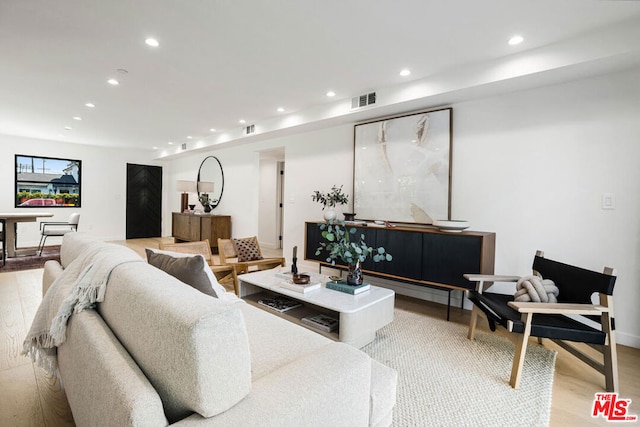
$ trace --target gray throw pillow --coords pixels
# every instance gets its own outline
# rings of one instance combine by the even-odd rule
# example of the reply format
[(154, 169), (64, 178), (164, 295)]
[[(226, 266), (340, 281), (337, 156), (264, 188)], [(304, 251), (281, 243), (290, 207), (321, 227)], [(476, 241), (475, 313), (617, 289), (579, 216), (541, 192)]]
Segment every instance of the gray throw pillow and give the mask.
[(174, 253), (174, 254), (167, 251), (161, 251), (145, 248), (148, 263), (164, 271), (179, 280), (206, 294), (216, 298), (221, 298), (227, 291), (217, 282), (203, 256), (198, 254), (190, 255)]

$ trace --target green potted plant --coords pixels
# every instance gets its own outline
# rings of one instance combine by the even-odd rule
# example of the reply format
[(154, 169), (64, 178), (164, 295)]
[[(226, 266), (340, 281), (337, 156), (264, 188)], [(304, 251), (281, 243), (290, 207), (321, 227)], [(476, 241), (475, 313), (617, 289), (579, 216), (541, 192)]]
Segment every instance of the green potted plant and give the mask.
[[(338, 205), (344, 205), (348, 203), (348, 196), (342, 192), (342, 186), (338, 187), (334, 185), (329, 192), (325, 193), (315, 190), (311, 197), (313, 201), (317, 202), (323, 205), (324, 216), (325, 220), (330, 221), (335, 220), (337, 215), (334, 208)], [(330, 208), (325, 211), (326, 207)]]
[(370, 258), (375, 262), (388, 261), (392, 261), (392, 255), (386, 252), (384, 247), (373, 248), (367, 245), (364, 238), (364, 234), (356, 235), (358, 231), (355, 227), (347, 228), (344, 221), (335, 222), (331, 221), (327, 224), (319, 224), (322, 236), (327, 242), (321, 242), (315, 253), (317, 256), (324, 252), (326, 255), (326, 261), (334, 265), (338, 259), (348, 266), (349, 270), (347, 277), (347, 283), (355, 286), (363, 284), (363, 277), (361, 263)]

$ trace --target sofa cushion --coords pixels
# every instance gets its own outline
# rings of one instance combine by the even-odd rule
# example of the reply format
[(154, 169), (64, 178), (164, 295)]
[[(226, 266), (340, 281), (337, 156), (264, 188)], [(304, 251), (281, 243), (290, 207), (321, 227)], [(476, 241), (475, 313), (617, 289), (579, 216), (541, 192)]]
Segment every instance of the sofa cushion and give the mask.
[(255, 236), (253, 237), (238, 239), (232, 239), (233, 246), (238, 258), (238, 262), (246, 262), (250, 261), (264, 259), (260, 254), (257, 238)]
[(69, 320), (66, 342), (58, 348), (58, 366), (64, 382), (64, 387), (73, 416), (75, 424), (79, 426), (93, 426), (109, 424), (115, 426), (162, 426), (168, 424), (160, 397), (144, 374), (110, 330), (100, 316), (93, 310), (87, 310), (73, 315)]
[(191, 286), (203, 293), (218, 298), (222, 298), (226, 291), (217, 281), (205, 259), (201, 254), (189, 254), (158, 250), (147, 248), (145, 249), (148, 263), (162, 270), (186, 284)]
[(370, 411), (369, 424), (372, 426), (379, 426), (390, 425), (393, 407), (395, 406), (396, 400), (397, 371), (372, 359), (371, 385), (370, 400)]
[(371, 367), (371, 359), (364, 353), (350, 345), (328, 341), (324, 346), (296, 359), (254, 382), (251, 393), (231, 410), (223, 413), (210, 420), (204, 420), (195, 414), (177, 424), (181, 427), (193, 427), (206, 425), (227, 426), (291, 427), (312, 426), (333, 426), (348, 427), (369, 425), (369, 402)]
[(225, 411), (235, 405), (249, 393), (251, 386), (251, 373), (249, 345), (243, 316), (237, 307), (244, 305), (213, 298), (202, 297), (202, 293), (182, 283), (166, 273), (145, 263), (131, 263), (119, 266), (111, 275), (104, 299), (97, 307), (106, 322), (143, 371), (162, 399), (167, 417), (171, 423), (195, 412), (207, 418)]
[(333, 341), (327, 338), (266, 311), (248, 304), (243, 304), (238, 306), (242, 312), (249, 335), (249, 341), (252, 363), (252, 380), (255, 381), (310, 353), (314, 353)]

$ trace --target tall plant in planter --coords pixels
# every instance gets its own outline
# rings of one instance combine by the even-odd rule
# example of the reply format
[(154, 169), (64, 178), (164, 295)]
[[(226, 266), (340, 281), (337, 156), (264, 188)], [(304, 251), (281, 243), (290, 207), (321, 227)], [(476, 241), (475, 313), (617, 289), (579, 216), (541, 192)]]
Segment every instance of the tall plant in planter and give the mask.
[(316, 257), (324, 252), (326, 255), (326, 261), (334, 265), (338, 259), (348, 266), (349, 270), (347, 277), (347, 283), (351, 285), (359, 285), (363, 283), (363, 277), (361, 263), (370, 258), (375, 262), (388, 261), (392, 261), (392, 255), (386, 252), (384, 247), (374, 248), (366, 244), (364, 233), (357, 236), (358, 230), (356, 227), (346, 228), (344, 221), (335, 222), (331, 221), (327, 224), (319, 224), (321, 235), (327, 242), (321, 242), (315, 253)]
[[(325, 220), (330, 221), (335, 220), (337, 215), (334, 208), (338, 205), (344, 205), (348, 203), (348, 196), (342, 192), (342, 186), (338, 187), (334, 185), (329, 192), (325, 193), (315, 190), (311, 196), (313, 201), (315, 201), (323, 205), (324, 216)], [(328, 207), (328, 210), (324, 210)]]

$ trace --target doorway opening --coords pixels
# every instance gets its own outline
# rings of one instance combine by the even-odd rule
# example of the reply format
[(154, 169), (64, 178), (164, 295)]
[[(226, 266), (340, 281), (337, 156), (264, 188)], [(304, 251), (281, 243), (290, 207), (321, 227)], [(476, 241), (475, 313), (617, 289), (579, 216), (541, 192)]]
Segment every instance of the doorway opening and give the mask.
[(283, 245), (284, 231), (283, 223), (284, 213), (284, 186), (285, 172), (284, 147), (260, 152), (259, 212), (258, 213), (259, 218), (258, 237), (261, 247), (273, 249), (282, 249)]

